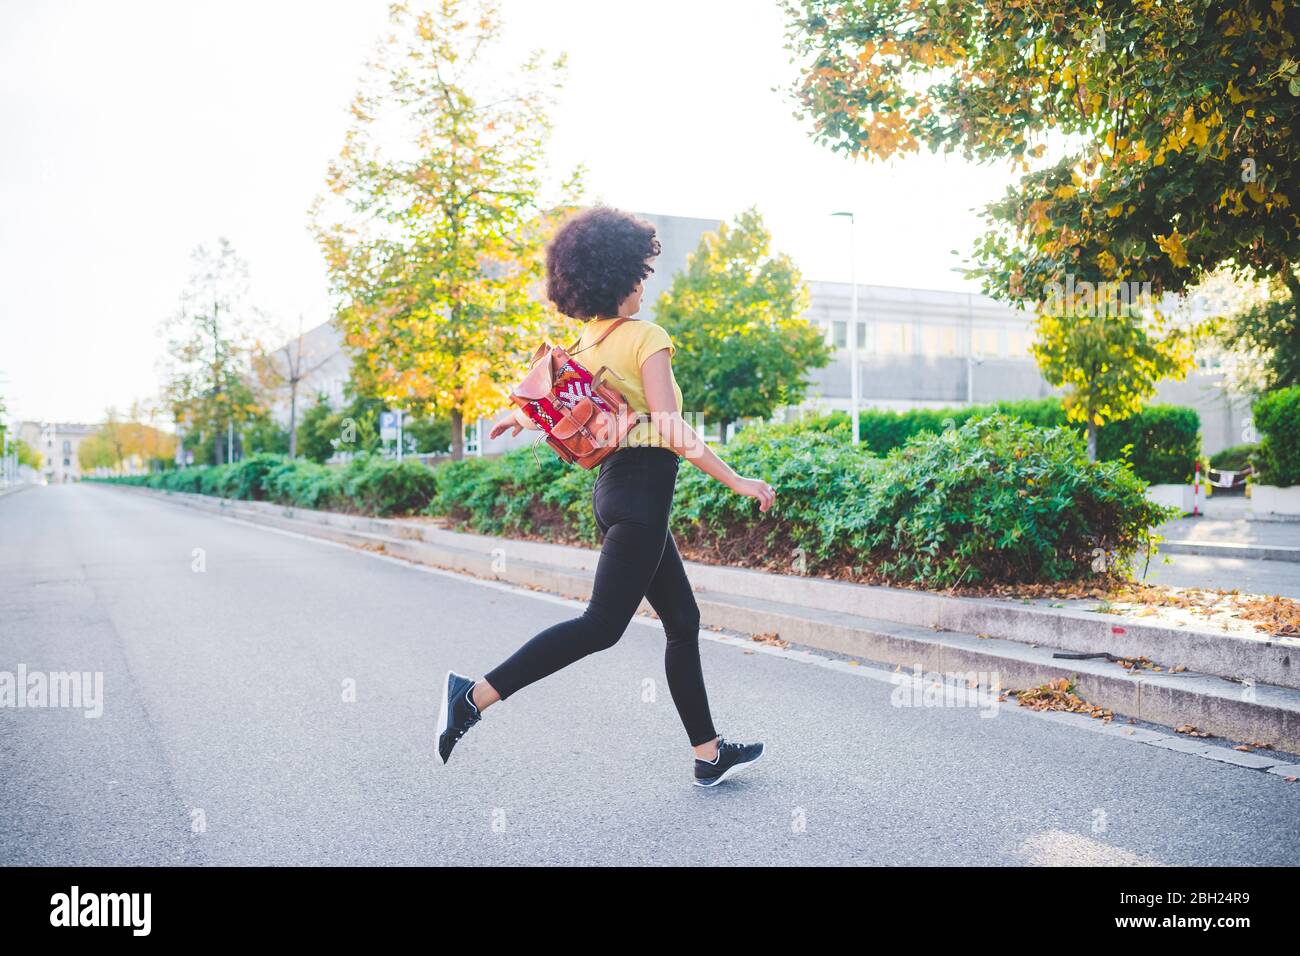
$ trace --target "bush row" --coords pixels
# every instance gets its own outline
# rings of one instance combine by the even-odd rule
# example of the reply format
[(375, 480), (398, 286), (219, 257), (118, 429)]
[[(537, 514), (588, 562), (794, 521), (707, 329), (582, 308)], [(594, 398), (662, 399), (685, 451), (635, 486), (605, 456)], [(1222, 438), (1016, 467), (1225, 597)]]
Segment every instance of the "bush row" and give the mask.
[[(1128, 465), (1112, 461), (1088, 462), (1082, 437), (1071, 427), (1040, 428), (996, 412), (935, 433), (921, 432), (882, 457), (849, 442), (848, 423), (832, 416), (786, 425), (753, 427), (720, 452), (742, 474), (764, 477), (778, 490), (777, 508), (761, 515), (754, 500), (741, 497), (687, 464), (680, 471), (671, 524), (680, 542), (723, 562), (832, 575), (846, 567), (869, 568), (880, 579), (937, 587), (983, 583), (1027, 583), (1085, 579), (1107, 570), (1124, 574), (1152, 535), (1151, 528), (1175, 514), (1148, 501), (1144, 483)], [(535, 535), (563, 541), (598, 542), (590, 504), (598, 472), (565, 466), (555, 455), (524, 448), (496, 458), (474, 458), (429, 469), (417, 463), (363, 457), (340, 469), (274, 454), (260, 454), (230, 465), (199, 467), (110, 481), (156, 488), (381, 515), (427, 512), (449, 516), (482, 533)]]
[(344, 467), (332, 467), (277, 454), (259, 453), (229, 465), (199, 466), (147, 475), (103, 479), (113, 483), (135, 485), (163, 490), (195, 493), (248, 500), (265, 500), (289, 505), (383, 516), (413, 514), (424, 510), (435, 493), (435, 472), (419, 462), (387, 460), (377, 456), (360, 456)]
[[(849, 442), (848, 423), (832, 416), (791, 424), (748, 428), (719, 453), (740, 473), (765, 478), (777, 490), (777, 507), (760, 515), (755, 500), (741, 497), (688, 464), (680, 470), (671, 525), (682, 544), (707, 551), (718, 561), (831, 574), (846, 566), (867, 566), (883, 578), (934, 587), (993, 582), (1024, 583), (1085, 579), (1107, 570), (1127, 575), (1140, 549), (1151, 542), (1153, 527), (1176, 514), (1147, 500), (1144, 481), (1127, 465), (1112, 461), (1087, 462), (1085, 442), (1072, 427), (1041, 428), (997, 412), (936, 433), (920, 432), (882, 457)], [(441, 465), (430, 511), (457, 519), (475, 531), (496, 534), (523, 532), (563, 540), (598, 540), (590, 507), (596, 473), (567, 467), (551, 454), (538, 466), (525, 448), (494, 459), (475, 459)]]
[[(1193, 408), (1168, 405), (1150, 405), (1131, 418), (1103, 426), (1098, 432), (1097, 458), (1105, 460), (1130, 461), (1136, 474), (1150, 483), (1185, 483), (1191, 481), (1195, 463), (1200, 453), (1199, 416)], [(959, 426), (973, 419), (1002, 414), (1039, 427), (1066, 427), (1082, 432), (1082, 425), (1067, 422), (1065, 409), (1059, 397), (1035, 400), (1008, 401), (946, 409), (915, 409), (903, 411), (865, 410), (859, 413), (859, 436), (872, 451), (881, 454), (903, 446), (910, 437), (924, 433), (942, 433), (948, 420)], [(849, 420), (845, 413), (837, 413), (831, 420)]]

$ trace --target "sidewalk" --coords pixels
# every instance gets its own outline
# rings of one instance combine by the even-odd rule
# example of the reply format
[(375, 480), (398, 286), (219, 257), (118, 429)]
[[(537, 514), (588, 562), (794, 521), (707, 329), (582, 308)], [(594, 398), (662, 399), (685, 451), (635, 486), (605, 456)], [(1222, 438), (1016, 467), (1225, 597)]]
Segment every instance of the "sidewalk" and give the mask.
[(1220, 590), (1238, 590), (1300, 599), (1300, 521), (1251, 519), (1250, 500), (1243, 496), (1220, 494), (1201, 501), (1202, 516), (1180, 518), (1161, 525), (1155, 530), (1165, 539), (1159, 543), (1160, 558), (1152, 562), (1143, 579), (1145, 583), (1187, 588), (1206, 588)]
[(1233, 515), (1220, 511), (1200, 517), (1186, 517), (1162, 524), (1157, 530), (1170, 541), (1201, 544), (1234, 545), (1287, 548), (1300, 551), (1300, 522), (1250, 520), (1243, 514)]

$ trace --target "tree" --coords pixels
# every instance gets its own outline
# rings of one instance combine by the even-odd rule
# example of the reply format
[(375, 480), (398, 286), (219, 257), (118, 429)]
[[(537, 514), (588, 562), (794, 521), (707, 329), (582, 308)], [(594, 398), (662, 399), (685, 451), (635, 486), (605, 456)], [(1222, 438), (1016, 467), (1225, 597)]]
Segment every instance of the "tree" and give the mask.
[(295, 447), (303, 456), (314, 461), (323, 462), (327, 460), (333, 455), (335, 450), (333, 442), (338, 436), (338, 416), (329, 405), (329, 395), (322, 393), (317, 395), (315, 403), (304, 414), (295, 439)]
[(391, 32), (370, 65), (372, 77), (352, 102), (353, 123), (326, 179), (332, 198), (319, 197), (311, 213), (337, 301), (337, 319), (356, 358), (356, 375), (363, 392), (415, 415), (443, 415), (451, 421), (453, 457), (462, 458), (464, 425), (502, 405), (521, 362), (559, 324), (537, 289), (544, 273), (543, 241), (576, 197), (579, 170), (561, 186), (566, 198), (557, 209), (545, 209), (538, 200), (545, 145), (552, 126), (545, 112), (564, 68), (563, 54), (545, 71), (540, 50), (527, 59), (512, 90), (492, 86), (503, 68), (490, 49), (502, 29), (495, 2), (483, 2), (474, 16), (463, 11), (462, 0), (440, 0), (432, 10), (415, 13), (403, 2), (391, 6)]
[(5, 420), (8, 410), (4, 397), (0, 394), (0, 447), (4, 448), (8, 454), (15, 454), (19, 465), (25, 465), (39, 471), (41, 467), (42, 457), (40, 453), (14, 434), (10, 433)]
[(90, 436), (81, 442), (78, 448), (78, 460), (82, 470), (92, 470), (98, 468), (117, 469), (126, 457), (124, 446), (124, 438), (116, 409), (110, 406), (106, 413), (105, 422)]
[(333, 443), (336, 450), (349, 454), (368, 454), (380, 451), (384, 447), (379, 428), (379, 419), (386, 407), (383, 401), (360, 392), (355, 383), (349, 382), (345, 390), (350, 402), (337, 415), (337, 432)]
[(163, 395), (192, 450), (197, 444), (196, 460), (207, 456), (208, 451), (217, 464), (233, 459), (228, 435), (265, 411), (253, 388), (252, 358), (259, 349), (256, 333), (261, 317), (247, 303), (248, 267), (224, 237), (215, 249), (200, 245), (193, 253), (194, 269), (182, 295), (180, 308), (162, 327), (168, 341), (163, 367)]
[(811, 298), (798, 270), (788, 256), (770, 254), (770, 235), (754, 207), (738, 215), (733, 226), (723, 223), (716, 232), (705, 233), (688, 262), (687, 270), (675, 276), (673, 286), (656, 301), (656, 320), (668, 331), (676, 347), (673, 363), (687, 409), (700, 412), (707, 420), (719, 422), (724, 443), (729, 423), (745, 417), (769, 418), (779, 406), (801, 403), (807, 392), (806, 370), (827, 365), (831, 354), (822, 334), (802, 318)]
[[(298, 394), (301, 384), (333, 358), (333, 354), (315, 355), (305, 346), (302, 318), (300, 314), (298, 333), (295, 340), (272, 352), (258, 356), (255, 364), (259, 379), (267, 390), (287, 389), (289, 393), (289, 421), (287, 427), (287, 450), (290, 457), (297, 457)], [(269, 436), (268, 426), (264, 423), (260, 428)]]
[(41, 470), (43, 459), (41, 453), (22, 439), (11, 440), (11, 447), (16, 448), (17, 459), (20, 466), (25, 465), (37, 471)]
[(1300, 385), (1300, 326), (1288, 291), (1283, 283), (1275, 278), (1270, 280), (1262, 295), (1242, 309), (1228, 316), (1221, 325), (1220, 341), (1235, 355), (1241, 358), (1236, 371), (1240, 390), (1258, 394)]
[(1111, 315), (1109, 309), (1092, 309), (1066, 315), (1054, 310), (1041, 314), (1037, 321), (1037, 336), (1031, 347), (1046, 380), (1053, 386), (1069, 388), (1064, 403), (1069, 420), (1086, 424), (1089, 461), (1097, 460), (1097, 429), (1108, 422), (1126, 419), (1140, 411), (1144, 402), (1153, 397), (1160, 379), (1186, 373), (1194, 364), (1194, 351), (1188, 338), (1158, 314), (1146, 322), (1134, 307)]
[(290, 454), (291, 433), (279, 424), (267, 409), (245, 421), (237, 440), (242, 454), (270, 453), (279, 454)]
[[(1011, 159), (1026, 175), (985, 213), (991, 228), (976, 246), (974, 274), (995, 297), (1041, 303), (1052, 283), (1118, 281), (1149, 282), (1155, 295), (1181, 291), (1229, 261), (1254, 276), (1275, 276), (1290, 290), (1291, 325), (1300, 306), (1300, 154), (1294, 133), (1300, 122), (1300, 6), (1278, 0), (1151, 2), (1117, 0), (1082, 4), (1061, 0), (931, 3), (891, 0), (851, 4), (835, 0), (782, 0), (790, 19), (789, 48), (809, 57), (795, 93), (802, 111), (816, 120), (816, 137), (849, 154), (885, 158), (926, 148), (961, 151), (968, 159)], [(1050, 144), (1061, 157), (1044, 160)]]
[(417, 450), (424, 453), (445, 452), (452, 445), (452, 433), (449, 422), (444, 417), (427, 418), (415, 418), (403, 422), (403, 430), (404, 440), (413, 444)]
[(78, 445), (78, 460), (83, 470), (105, 469), (120, 470), (125, 464), (134, 460), (143, 465), (148, 465), (175, 457), (176, 437), (156, 427), (157, 410), (151, 405), (134, 402), (125, 420), (115, 407), (110, 406), (105, 413), (105, 420), (94, 433)]
[(325, 462), (337, 452), (357, 454), (368, 454), (379, 450), (382, 446), (378, 423), (379, 415), (384, 409), (383, 403), (376, 399), (358, 395), (350, 383), (348, 389), (349, 403), (337, 412), (330, 407), (328, 394), (317, 394), (315, 405), (308, 409), (298, 430), (297, 444), (304, 456), (318, 462)]
[(162, 415), (155, 401), (137, 401), (133, 402), (128, 412), (128, 419), (125, 425), (125, 445), (129, 454), (137, 454), (146, 462), (168, 461), (174, 459), (177, 445), (177, 436), (160, 428)]

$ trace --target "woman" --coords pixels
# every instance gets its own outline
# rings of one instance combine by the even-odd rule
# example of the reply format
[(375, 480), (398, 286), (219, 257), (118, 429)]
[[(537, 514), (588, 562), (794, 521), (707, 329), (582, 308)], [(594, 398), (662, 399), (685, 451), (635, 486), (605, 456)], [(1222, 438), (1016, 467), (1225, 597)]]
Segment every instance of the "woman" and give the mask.
[[(705, 444), (681, 416), (682, 395), (670, 365), (675, 348), (664, 328), (643, 319), (624, 322), (602, 339), (617, 317), (634, 317), (641, 305), (643, 282), (661, 248), (652, 224), (601, 205), (566, 220), (547, 248), (547, 295), (562, 314), (588, 321), (574, 355), (592, 373), (605, 364), (620, 377), (607, 379), (642, 417), (624, 443), (601, 463), (593, 492), (594, 513), (603, 541), (590, 603), (582, 616), (546, 628), (478, 681), (449, 671), (439, 717), (437, 751), (443, 765), (459, 740), (495, 702), (591, 653), (614, 646), (623, 634), (644, 596), (657, 613), (666, 633), (665, 665), (669, 689), (695, 755), (695, 785), (713, 786), (757, 761), (765, 751), (762, 743), (744, 744), (723, 740), (712, 723), (699, 655), (699, 611), (668, 523), (681, 456), (740, 494), (756, 498), (765, 513), (772, 505), (775, 491), (764, 481), (739, 476)], [(538, 427), (519, 408), (493, 425), (489, 437)]]

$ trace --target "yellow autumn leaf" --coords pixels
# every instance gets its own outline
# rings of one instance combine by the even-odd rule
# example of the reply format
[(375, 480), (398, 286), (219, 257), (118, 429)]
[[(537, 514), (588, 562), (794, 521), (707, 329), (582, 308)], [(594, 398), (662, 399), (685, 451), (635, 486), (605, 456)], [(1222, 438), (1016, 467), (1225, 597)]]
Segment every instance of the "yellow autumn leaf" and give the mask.
[(1180, 267), (1185, 267), (1189, 264), (1181, 236), (1175, 231), (1166, 237), (1156, 236), (1157, 244), (1166, 254), (1174, 265)]

